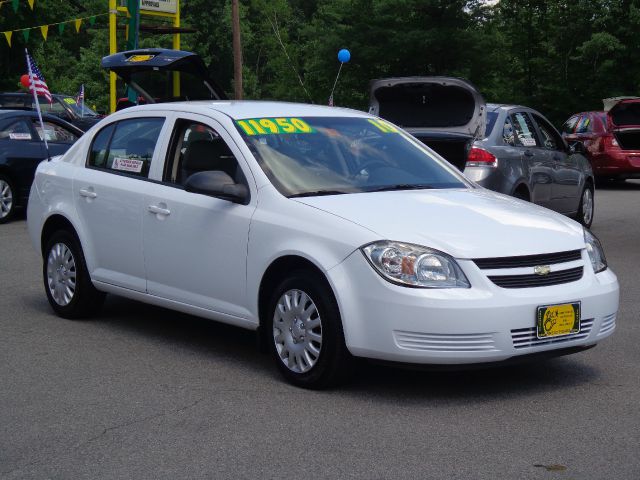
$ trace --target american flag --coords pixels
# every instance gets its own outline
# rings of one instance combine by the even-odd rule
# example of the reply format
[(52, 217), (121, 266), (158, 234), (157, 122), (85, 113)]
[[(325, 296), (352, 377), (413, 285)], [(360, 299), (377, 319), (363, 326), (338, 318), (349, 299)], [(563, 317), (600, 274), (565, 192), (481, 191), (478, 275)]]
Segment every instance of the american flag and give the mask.
[(45, 97), (49, 103), (52, 103), (52, 97), (45, 80), (41, 72), (32, 57), (27, 53), (28, 70), (33, 79), (31, 84), (29, 88), (33, 91), (35, 88), (35, 93), (39, 96), (41, 95)]
[(81, 105), (84, 101), (85, 97), (84, 84), (82, 84), (76, 98), (76, 102)]

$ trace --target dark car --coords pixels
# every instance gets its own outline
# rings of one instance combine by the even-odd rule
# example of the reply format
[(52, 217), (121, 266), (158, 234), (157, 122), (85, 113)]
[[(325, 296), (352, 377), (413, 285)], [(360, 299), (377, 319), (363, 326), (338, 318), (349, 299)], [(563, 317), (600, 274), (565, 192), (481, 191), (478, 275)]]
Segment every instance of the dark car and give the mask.
[(9, 221), (14, 214), (17, 207), (25, 206), (27, 202), (36, 167), (44, 159), (48, 157), (43, 140), (43, 134), (47, 140), (50, 156), (60, 155), (66, 152), (69, 148), (83, 133), (80, 129), (54, 116), (47, 114), (43, 115), (44, 133), (39, 122), (36, 112), (21, 110), (0, 110), (0, 224)]
[[(74, 125), (84, 132), (100, 121), (103, 117), (85, 105), (81, 105), (77, 103), (75, 98), (67, 95), (53, 94), (51, 103), (49, 103), (43, 95), (38, 97), (42, 112), (54, 115)], [(32, 93), (16, 92), (18, 93), (0, 93), (0, 109), (21, 110), (35, 110), (34, 98)]]
[(600, 180), (624, 180), (628, 178), (640, 178), (640, 97), (618, 97), (604, 100), (605, 111), (590, 111), (574, 114), (566, 121), (562, 129), (564, 138), (570, 142), (579, 142), (583, 144), (587, 155), (591, 163), (595, 176)]
[(375, 80), (371, 83), (369, 112), (396, 123), (438, 153), (472, 180), (486, 188), (532, 202), (573, 217), (588, 227), (592, 223), (594, 207), (594, 186), (592, 170), (587, 159), (572, 147), (568, 146), (557, 131), (543, 115), (527, 107), (486, 104), (482, 96), (474, 86), (464, 79), (445, 77), (403, 77)]

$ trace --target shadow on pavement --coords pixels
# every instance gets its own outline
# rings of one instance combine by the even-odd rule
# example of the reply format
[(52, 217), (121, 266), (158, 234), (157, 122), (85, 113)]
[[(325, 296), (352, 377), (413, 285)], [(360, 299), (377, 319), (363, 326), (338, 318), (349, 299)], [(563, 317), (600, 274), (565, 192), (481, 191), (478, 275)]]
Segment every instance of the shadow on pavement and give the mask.
[(640, 190), (640, 180), (628, 180), (624, 181), (599, 181), (596, 186), (596, 190), (621, 191), (629, 191)]

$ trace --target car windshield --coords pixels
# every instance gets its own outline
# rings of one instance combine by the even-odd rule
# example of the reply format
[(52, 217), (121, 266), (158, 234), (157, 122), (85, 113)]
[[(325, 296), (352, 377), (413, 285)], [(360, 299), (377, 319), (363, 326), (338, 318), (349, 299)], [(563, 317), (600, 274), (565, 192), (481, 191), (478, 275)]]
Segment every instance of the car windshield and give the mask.
[(439, 159), (419, 142), (387, 122), (378, 119), (351, 117), (311, 117), (283, 118), (273, 117), (236, 120), (236, 126), (267, 176), (278, 190), (286, 197), (325, 195), (393, 190), (464, 188), (468, 185), (447, 163)]
[(83, 103), (85, 102), (78, 103), (74, 97), (66, 96), (61, 98), (61, 102), (62, 100), (75, 114), (79, 116), (90, 117), (98, 116), (98, 114), (90, 108)]

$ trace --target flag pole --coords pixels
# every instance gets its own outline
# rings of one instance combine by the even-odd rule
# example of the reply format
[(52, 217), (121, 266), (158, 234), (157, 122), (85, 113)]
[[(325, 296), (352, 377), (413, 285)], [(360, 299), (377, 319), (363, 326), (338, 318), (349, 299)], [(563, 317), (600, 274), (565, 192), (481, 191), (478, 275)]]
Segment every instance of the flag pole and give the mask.
[(44, 141), (48, 161), (52, 160), (51, 159), (46, 138), (46, 134), (44, 126), (43, 120), (34, 82), (33, 74), (29, 60), (29, 56), (27, 48), (25, 48), (25, 53), (28, 70), (30, 89), (32, 90), (36, 107), (37, 112), (42, 131), (42, 137)]

